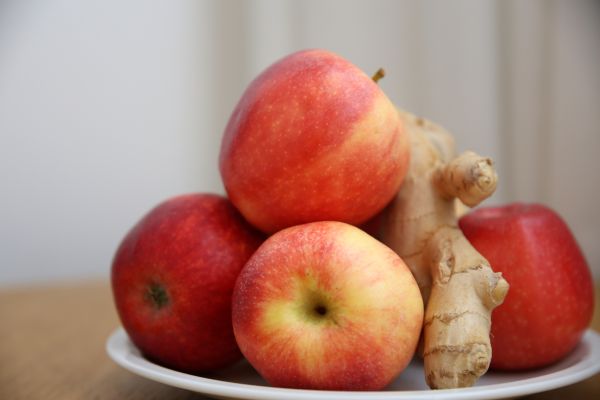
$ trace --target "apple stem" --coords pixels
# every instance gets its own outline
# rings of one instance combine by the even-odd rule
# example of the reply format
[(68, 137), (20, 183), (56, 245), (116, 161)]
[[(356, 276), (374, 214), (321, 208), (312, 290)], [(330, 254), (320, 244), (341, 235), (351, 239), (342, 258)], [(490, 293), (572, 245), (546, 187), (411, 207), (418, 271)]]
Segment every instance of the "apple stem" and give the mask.
[(376, 83), (382, 78), (385, 76), (385, 71), (383, 68), (379, 68), (376, 72), (372, 77), (372, 80)]

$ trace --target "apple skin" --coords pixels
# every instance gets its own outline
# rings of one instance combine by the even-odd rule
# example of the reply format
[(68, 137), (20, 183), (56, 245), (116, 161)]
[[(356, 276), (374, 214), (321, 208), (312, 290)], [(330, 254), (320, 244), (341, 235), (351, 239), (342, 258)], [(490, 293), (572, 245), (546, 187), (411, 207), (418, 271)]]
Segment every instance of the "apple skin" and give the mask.
[(406, 265), (393, 251), (356, 227), (340, 222), (315, 222), (285, 229), (268, 238), (246, 264), (237, 280), (232, 301), (232, 317), (235, 335), (242, 352), (254, 368), (273, 386), (295, 388), (331, 390), (378, 390), (384, 387), (405, 368), (413, 356), (418, 342), (423, 320), (423, 302), (418, 286)]
[(511, 286), (504, 303), (493, 311), (491, 334), (492, 353), (491, 368), (499, 370), (520, 370), (546, 366), (563, 358), (574, 348), (589, 325), (593, 314), (594, 300), (593, 285), (590, 270), (580, 249), (567, 225), (556, 212), (545, 206), (538, 204), (515, 203), (510, 205), (477, 209), (461, 218), (459, 222), (464, 234), (478, 251), (488, 260), (495, 271), (500, 271)]
[(305, 50), (290, 55), (276, 62), (258, 76), (248, 87), (231, 115), (223, 136), (220, 153), (220, 172), (229, 198), (250, 223), (265, 232), (271, 233), (286, 227), (315, 221), (334, 220), (359, 225), (381, 210), (392, 198), (397, 191), (407, 171), (409, 158), (409, 143), (398, 111), (375, 82), (354, 65), (334, 53), (322, 50)]
[(170, 368), (191, 373), (202, 373), (226, 366), (242, 358), (233, 334), (231, 322), (231, 297), (236, 278), (245, 263), (263, 240), (262, 235), (248, 224), (227, 200), (221, 196), (208, 194), (190, 194), (174, 197), (160, 204), (143, 217), (124, 238), (115, 255), (112, 266), (112, 286), (114, 299), (120, 319), (131, 340), (147, 358)]

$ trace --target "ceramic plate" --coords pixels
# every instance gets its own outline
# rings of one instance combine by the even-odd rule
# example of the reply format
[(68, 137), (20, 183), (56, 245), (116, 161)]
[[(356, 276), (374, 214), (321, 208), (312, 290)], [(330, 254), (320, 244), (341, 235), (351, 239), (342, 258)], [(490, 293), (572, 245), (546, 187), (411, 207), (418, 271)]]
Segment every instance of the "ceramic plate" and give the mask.
[(169, 385), (201, 393), (207, 396), (217, 398), (265, 400), (344, 400), (439, 399), (495, 399), (519, 396), (550, 390), (586, 379), (600, 371), (600, 335), (592, 330), (587, 331), (578, 347), (567, 357), (558, 363), (546, 368), (521, 373), (506, 373), (490, 372), (483, 376), (473, 388), (430, 391), (424, 381), (422, 364), (418, 359), (412, 362), (385, 391), (365, 392), (323, 391), (275, 388), (268, 385), (245, 360), (232, 367), (213, 374), (201, 377), (175, 371), (155, 364), (145, 359), (131, 342), (123, 329), (119, 328), (107, 340), (107, 352), (114, 361), (124, 368), (143, 377)]

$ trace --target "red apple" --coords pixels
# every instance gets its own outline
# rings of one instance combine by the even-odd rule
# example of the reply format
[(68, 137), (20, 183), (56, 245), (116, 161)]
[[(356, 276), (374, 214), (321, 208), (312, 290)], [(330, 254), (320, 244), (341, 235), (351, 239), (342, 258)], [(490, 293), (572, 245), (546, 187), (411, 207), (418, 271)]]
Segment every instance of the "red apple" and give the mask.
[(308, 50), (292, 54), (275, 63), (258, 76), (245, 91), (229, 120), (225, 130), (220, 153), (220, 170), (229, 198), (249, 222), (265, 232), (272, 232), (297, 224), (325, 220), (335, 220), (355, 224), (364, 222), (384, 207), (396, 193), (406, 173), (409, 156), (409, 144), (399, 115), (394, 106), (374, 81), (354, 65), (335, 54), (322, 50)]
[(117, 250), (112, 267), (112, 287), (117, 310), (122, 323), (130, 338), (146, 357), (170, 368), (191, 373), (201, 373), (225, 366), (241, 358), (233, 333), (231, 322), (231, 297), (235, 281), (242, 267), (261, 242), (261, 235), (248, 224), (224, 197), (206, 194), (190, 194), (172, 198), (160, 204), (141, 219), (125, 237)]
[(315, 222), (285, 229), (271, 236), (249, 260), (237, 280), (232, 301), (232, 317), (235, 335), (243, 354), (261, 375), (273, 386), (297, 388), (351, 390), (374, 390), (383, 388), (407, 366), (415, 351), (423, 321), (423, 302), (416, 282), (404, 262), (390, 249), (356, 227), (340, 222)]
[(490, 368), (509, 370), (515, 370), (539, 367), (553, 363), (566, 355), (576, 346), (591, 320), (594, 302), (591, 274), (583, 255), (566, 223), (553, 210), (538, 204), (522, 204), (518, 203), (505, 206), (478, 209), (461, 218), (460, 226), (466, 236), (477, 250), (488, 259), (494, 269), (501, 272), (511, 286), (504, 303), (492, 313), (491, 341), (493, 354)]

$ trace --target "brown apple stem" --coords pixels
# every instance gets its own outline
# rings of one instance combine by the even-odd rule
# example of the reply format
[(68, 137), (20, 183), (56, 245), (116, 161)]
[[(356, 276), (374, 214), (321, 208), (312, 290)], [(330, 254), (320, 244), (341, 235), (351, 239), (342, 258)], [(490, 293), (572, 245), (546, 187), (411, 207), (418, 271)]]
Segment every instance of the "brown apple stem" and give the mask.
[(376, 83), (382, 78), (385, 76), (385, 72), (383, 68), (379, 68), (376, 72), (372, 77), (372, 80)]

